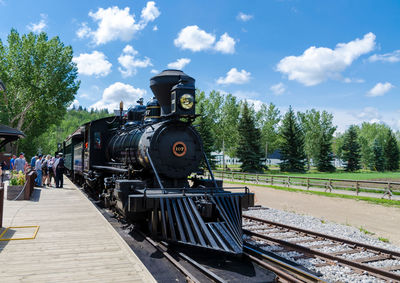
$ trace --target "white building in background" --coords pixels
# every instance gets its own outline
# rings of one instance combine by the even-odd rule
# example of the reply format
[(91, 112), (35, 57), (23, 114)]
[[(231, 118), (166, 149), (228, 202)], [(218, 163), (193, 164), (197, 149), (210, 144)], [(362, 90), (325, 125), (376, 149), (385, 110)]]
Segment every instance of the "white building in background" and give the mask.
[[(279, 149), (277, 150), (272, 153), (268, 155), (267, 164), (265, 165), (277, 165), (281, 162)], [(240, 165), (242, 164), (239, 159), (240, 158), (235, 157), (231, 157), (225, 154), (225, 165)], [(211, 154), (216, 162), (217, 165), (222, 166), (224, 161), (223, 160), (223, 153), (221, 152), (212, 152)]]

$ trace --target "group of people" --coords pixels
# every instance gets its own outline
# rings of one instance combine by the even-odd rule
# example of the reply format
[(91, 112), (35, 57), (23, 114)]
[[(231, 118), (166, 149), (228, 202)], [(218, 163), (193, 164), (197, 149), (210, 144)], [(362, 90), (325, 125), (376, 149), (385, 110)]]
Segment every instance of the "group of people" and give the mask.
[(63, 188), (63, 182), (64, 164), (64, 160), (63, 155), (61, 152), (54, 157), (50, 155), (44, 156), (40, 154), (31, 158), (31, 168), (34, 168), (37, 174), (37, 177), (35, 181), (38, 187), (47, 186), (51, 186), (52, 179), (54, 179), (56, 188)]
[[(31, 169), (36, 171), (37, 176), (35, 180), (36, 186), (40, 187), (45, 186), (51, 186), (52, 179), (54, 179), (56, 189), (57, 188), (63, 188), (64, 159), (62, 152), (53, 157), (51, 155), (43, 156), (42, 154), (36, 155), (31, 159), (30, 166)], [(25, 173), (29, 166), (24, 156), (24, 153), (21, 153), (17, 159), (15, 154), (10, 161), (10, 170), (20, 171)]]

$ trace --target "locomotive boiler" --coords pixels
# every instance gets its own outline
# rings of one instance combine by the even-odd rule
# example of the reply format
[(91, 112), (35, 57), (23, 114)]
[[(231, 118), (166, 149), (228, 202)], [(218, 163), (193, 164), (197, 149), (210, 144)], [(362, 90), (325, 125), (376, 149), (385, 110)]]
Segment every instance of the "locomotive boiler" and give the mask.
[[(137, 105), (129, 109), (124, 117), (122, 107), (119, 115), (92, 121), (83, 125), (64, 142), (64, 150), (69, 150), (71, 160), (65, 162), (71, 165), (69, 171), (74, 180), (81, 183), (89, 190), (95, 193), (105, 205), (133, 222), (141, 223), (154, 236), (167, 241), (238, 254), (242, 253), (241, 209), (253, 204), (253, 195), (245, 188), (224, 189), (220, 180), (215, 180), (204, 151), (200, 136), (193, 125), (196, 117), (195, 108), (195, 79), (178, 70), (166, 70), (150, 79), (150, 87), (155, 97), (144, 106), (140, 100)], [(199, 166), (204, 159), (210, 178), (198, 177)]]

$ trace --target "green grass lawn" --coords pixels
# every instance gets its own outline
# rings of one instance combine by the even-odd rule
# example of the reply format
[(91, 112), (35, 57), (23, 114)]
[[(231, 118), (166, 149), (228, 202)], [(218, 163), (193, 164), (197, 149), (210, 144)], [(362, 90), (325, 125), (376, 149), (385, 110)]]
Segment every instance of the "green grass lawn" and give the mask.
[[(251, 186), (263, 187), (266, 189), (272, 188), (273, 189), (286, 191), (299, 193), (310, 194), (328, 197), (339, 198), (351, 199), (355, 200), (364, 201), (374, 204), (384, 205), (385, 206), (389, 206), (400, 207), (400, 201), (396, 200), (383, 199), (371, 197), (363, 196), (357, 196), (344, 194), (313, 191), (311, 190), (307, 191), (300, 189), (290, 188), (279, 186), (275, 186), (255, 184), (251, 184)], [(225, 181), (225, 183), (240, 185), (246, 186), (250, 184), (246, 183), (238, 182)]]

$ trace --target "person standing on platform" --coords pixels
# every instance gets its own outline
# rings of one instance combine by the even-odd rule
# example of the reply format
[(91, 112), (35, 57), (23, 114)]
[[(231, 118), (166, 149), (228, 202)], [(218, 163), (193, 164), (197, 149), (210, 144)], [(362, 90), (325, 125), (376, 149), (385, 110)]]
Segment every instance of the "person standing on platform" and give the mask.
[(26, 164), (27, 166), (26, 161), (24, 157), (24, 153), (21, 152), (19, 156), (14, 162), (14, 168), (17, 172), (18, 173), (20, 171), (25, 174)]
[(36, 155), (32, 157), (30, 164), (32, 170), (34, 170), (36, 165), (36, 161), (38, 157)]
[(50, 156), (48, 155), (49, 156), (44, 156), (42, 162), (41, 166), (42, 168), (42, 173), (43, 177), (42, 178), (42, 182), (43, 186), (46, 186), (46, 179), (48, 179), (48, 160)]
[(64, 161), (63, 154), (61, 153), (59, 153), (59, 157), (57, 161), (56, 162), (56, 188), (63, 188), (63, 181), (64, 165)]
[(38, 159), (36, 161), (35, 168), (37, 175), (36, 181), (36, 185), (39, 187), (42, 187), (42, 156), (41, 153), (38, 157)]
[(50, 155), (47, 156), (51, 158), (48, 159), (48, 182), (47, 184), (50, 188), (52, 179), (54, 179), (54, 184), (55, 182), (55, 174), (53, 169), (55, 161), (55, 157), (51, 157)]
[(15, 170), (15, 165), (14, 165), (15, 163), (16, 157), (17, 159), (16, 155), (13, 155), (10, 161), (10, 169), (11, 171)]

